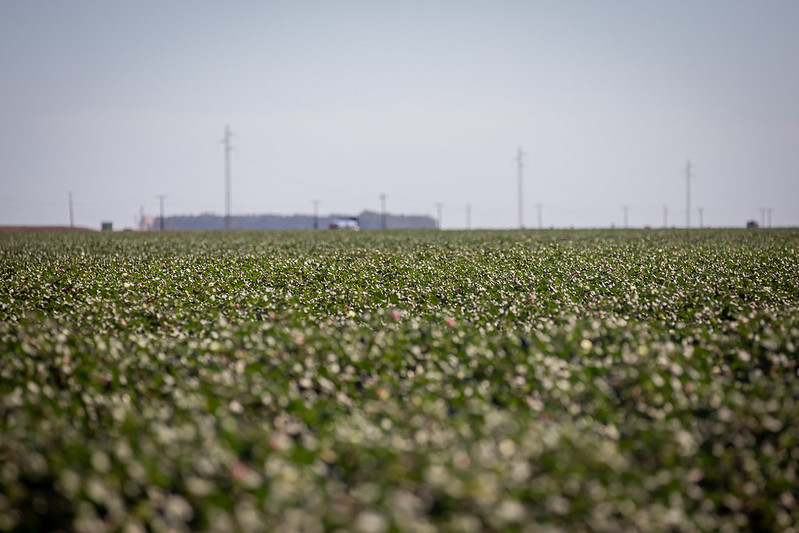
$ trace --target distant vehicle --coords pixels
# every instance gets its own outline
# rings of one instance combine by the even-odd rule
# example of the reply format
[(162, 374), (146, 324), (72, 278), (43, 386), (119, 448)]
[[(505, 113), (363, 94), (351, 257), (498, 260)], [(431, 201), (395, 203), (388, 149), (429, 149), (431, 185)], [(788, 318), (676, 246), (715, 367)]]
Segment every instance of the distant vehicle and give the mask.
[(341, 229), (354, 230), (356, 231), (360, 229), (359, 221), (357, 217), (351, 217), (349, 218), (341, 218), (331, 221), (329, 225), (329, 229)]

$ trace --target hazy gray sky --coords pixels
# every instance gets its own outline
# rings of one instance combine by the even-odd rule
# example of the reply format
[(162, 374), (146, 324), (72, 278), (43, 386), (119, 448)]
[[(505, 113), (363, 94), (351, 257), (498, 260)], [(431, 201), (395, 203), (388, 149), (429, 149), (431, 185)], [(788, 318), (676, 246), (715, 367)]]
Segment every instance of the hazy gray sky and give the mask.
[(669, 226), (686, 224), (685, 160), (693, 161), (691, 222), (697, 226), (701, 206), (705, 226), (740, 226), (770, 206), (773, 225), (799, 225), (799, 3), (793, 0), (420, 1), (129, 1), (125, 2), (0, 0), (0, 224), (69, 224), (68, 192), (73, 192), (76, 225), (95, 227), (107, 219), (117, 228), (132, 227), (139, 212), (158, 214), (158, 194), (166, 195), (165, 214), (224, 213), (223, 132), (227, 123), (233, 131), (232, 213), (311, 213), (316, 199), (321, 214), (380, 210), (381, 193), (391, 213), (436, 215), (436, 204), (443, 204), (443, 228), (464, 228), (468, 204), (473, 228), (518, 226), (516, 151), (524, 149), (524, 223), (537, 227), (537, 204), (541, 204), (544, 226), (623, 226), (625, 205), (630, 226), (662, 226), (666, 207)]

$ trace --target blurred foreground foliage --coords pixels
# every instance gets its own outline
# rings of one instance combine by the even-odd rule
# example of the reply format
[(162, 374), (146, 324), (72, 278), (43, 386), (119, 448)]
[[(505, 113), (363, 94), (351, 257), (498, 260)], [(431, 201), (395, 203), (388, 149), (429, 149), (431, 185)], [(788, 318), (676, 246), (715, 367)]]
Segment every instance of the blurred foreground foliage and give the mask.
[(312, 232), (0, 234), (0, 531), (189, 531), (347, 530), (374, 533), (393, 531), (797, 531), (799, 452), (799, 230), (650, 231)]

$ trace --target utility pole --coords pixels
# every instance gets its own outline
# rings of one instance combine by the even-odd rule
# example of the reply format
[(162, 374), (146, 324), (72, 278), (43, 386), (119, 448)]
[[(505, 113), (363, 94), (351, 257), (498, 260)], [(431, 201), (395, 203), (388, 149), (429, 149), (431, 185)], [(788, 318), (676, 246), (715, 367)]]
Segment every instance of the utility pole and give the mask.
[(383, 230), (387, 229), (386, 203), (386, 197), (385, 193), (380, 195), (381, 203), (381, 229)]
[(524, 162), (523, 160), (524, 154), (521, 147), (519, 147), (517, 157), (518, 188), (518, 208), (519, 228), (524, 229), (523, 210), (523, 170)]
[(156, 197), (160, 199), (160, 231), (164, 231), (164, 199), (167, 197), (164, 195), (157, 195)]
[(668, 209), (667, 204), (663, 204), (663, 227), (666, 228), (668, 227)]
[(471, 208), (470, 204), (466, 204), (466, 228), (467, 230), (471, 230)]
[(698, 209), (699, 219), (699, 227), (702, 228), (703, 228), (703, 212), (704, 208), (703, 207), (699, 207)]
[(231, 170), (230, 153), (232, 149), (230, 139), (232, 134), (228, 125), (226, 125), (224, 137), (222, 141), (224, 146), (225, 164), (225, 226), (226, 230), (231, 230)]
[(542, 204), (538, 202), (537, 206), (537, 210), (538, 228), (539, 230), (543, 229), (542, 208)]
[(761, 218), (761, 227), (771, 227), (771, 219), (772, 207), (764, 207), (760, 208)]
[(73, 205), (72, 195), (72, 191), (68, 193), (69, 205), (70, 225), (70, 227), (74, 227)]
[(318, 229), (318, 210), (319, 200), (315, 200), (313, 201), (314, 207), (314, 217), (313, 228), (314, 230)]
[(436, 203), (437, 211), (437, 229), (441, 230), (442, 228), (442, 210), (443, 204), (441, 203)]
[(690, 204), (690, 190), (691, 168), (691, 162), (688, 158), (686, 165), (685, 171), (686, 175), (686, 227), (690, 229), (690, 211), (691, 213)]
[(623, 205), (624, 221), (624, 228), (627, 229), (628, 227), (628, 207), (626, 204), (624, 207)]

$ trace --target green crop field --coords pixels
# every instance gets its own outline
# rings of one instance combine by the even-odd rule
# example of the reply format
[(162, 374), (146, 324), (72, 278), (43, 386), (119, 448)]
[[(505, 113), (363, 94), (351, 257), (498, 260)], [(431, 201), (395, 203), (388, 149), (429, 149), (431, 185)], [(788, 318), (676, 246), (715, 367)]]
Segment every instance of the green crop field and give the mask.
[(366, 533), (405, 531), (799, 531), (799, 229), (777, 230), (697, 230), (424, 232), (0, 233), (0, 531), (356, 531)]

